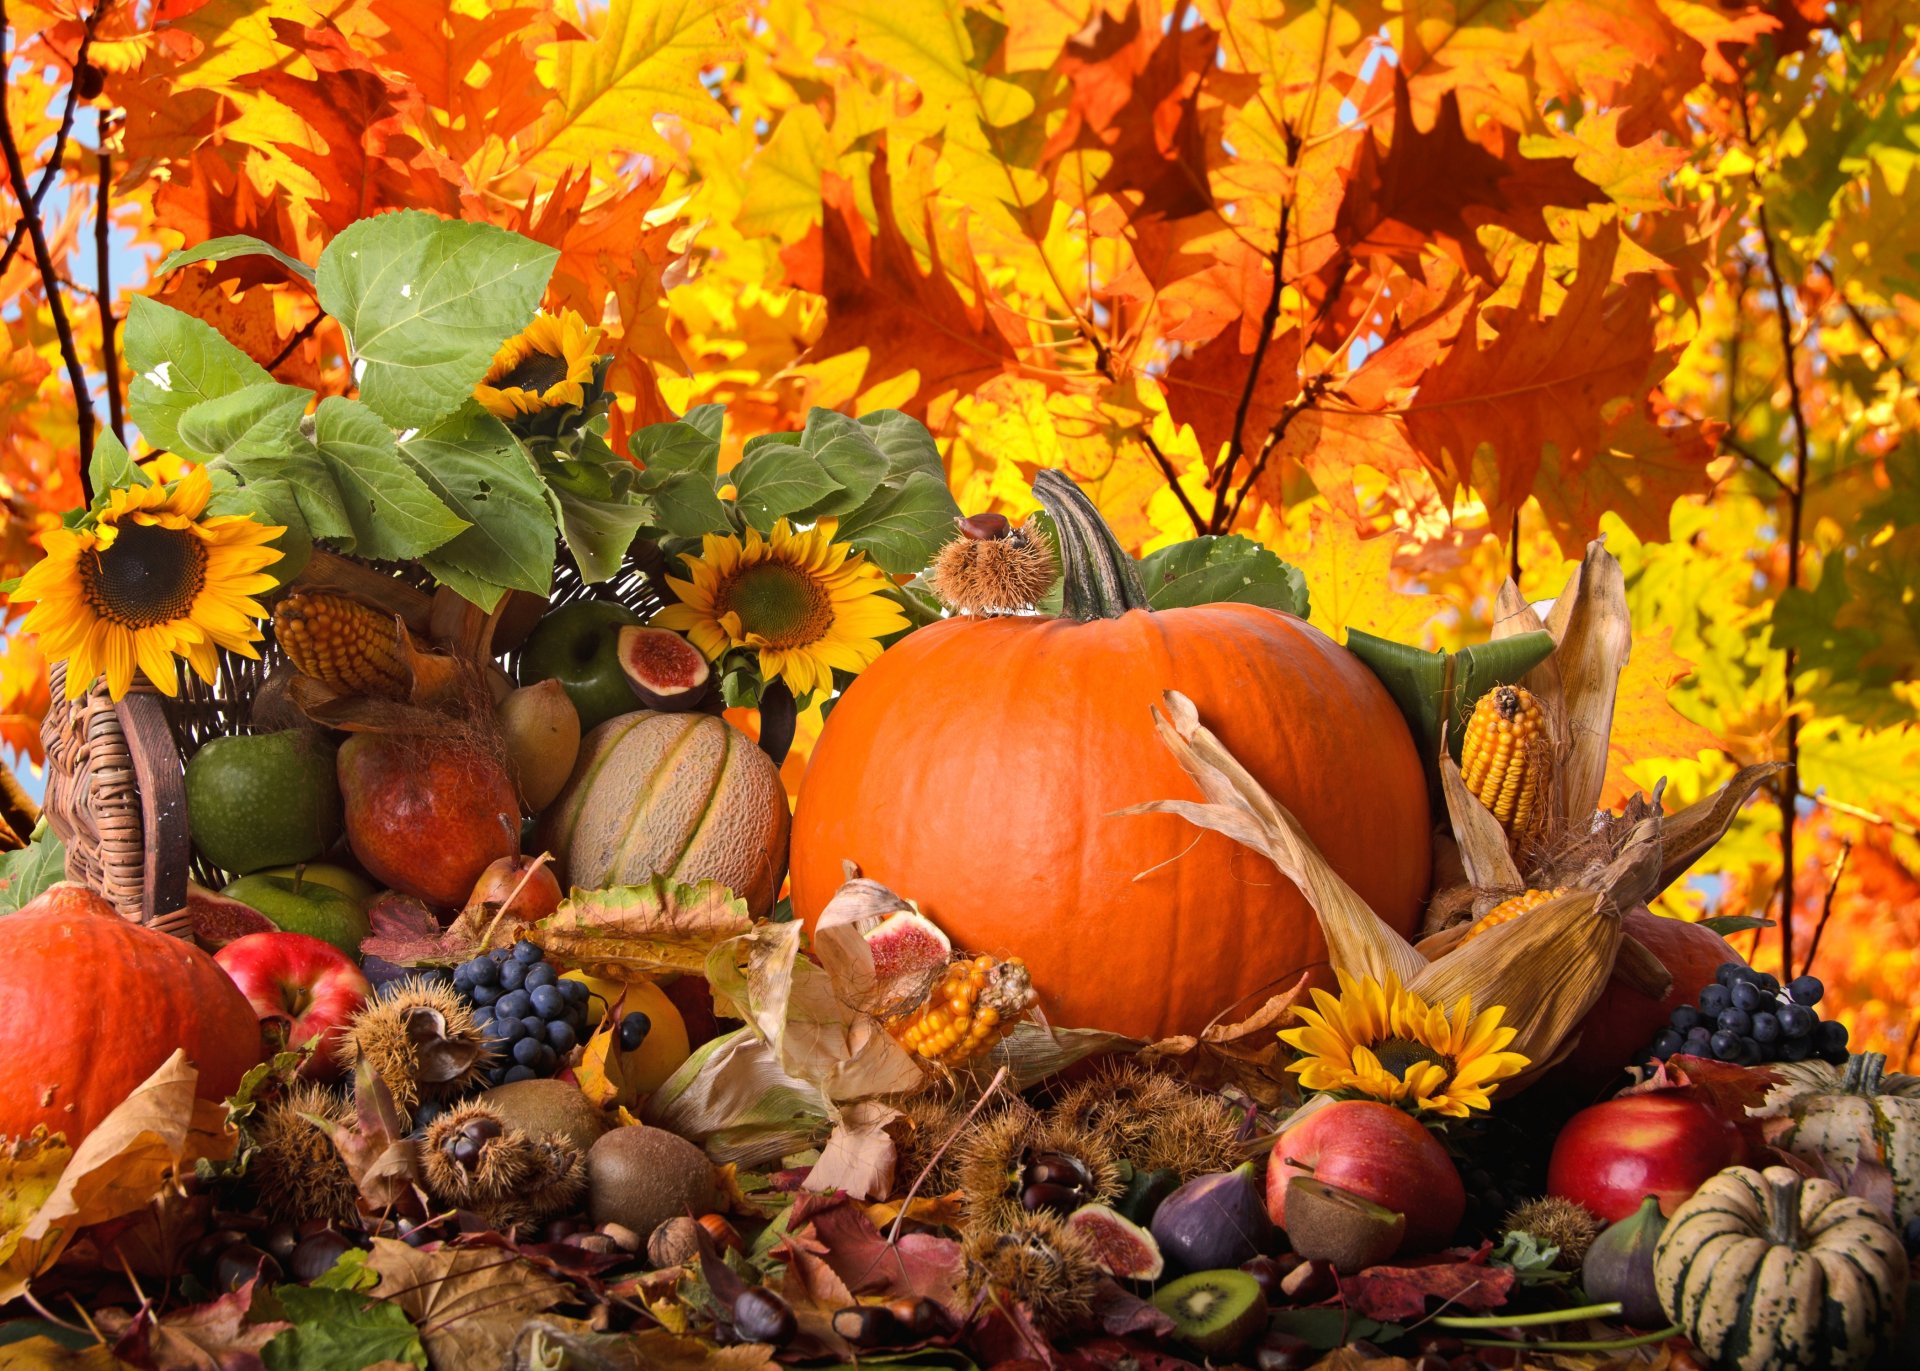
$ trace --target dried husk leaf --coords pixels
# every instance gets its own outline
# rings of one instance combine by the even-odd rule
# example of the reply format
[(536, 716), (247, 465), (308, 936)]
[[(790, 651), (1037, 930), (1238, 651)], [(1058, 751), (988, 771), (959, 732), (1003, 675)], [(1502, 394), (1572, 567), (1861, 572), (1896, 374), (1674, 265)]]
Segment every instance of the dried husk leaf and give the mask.
[(1157, 812), (1177, 814), (1200, 827), (1220, 832), (1264, 855), (1299, 888), (1317, 912), (1335, 969), (1383, 981), (1391, 974), (1405, 983), (1424, 968), (1425, 961), (1399, 934), (1381, 920), (1327, 862), (1292, 815), (1247, 772), (1212, 732), (1201, 724), (1192, 701), (1175, 690), (1164, 695), (1165, 712), (1153, 710), (1159, 736), (1209, 802), (1160, 800), (1118, 811), (1122, 814)]
[(1663, 819), (1663, 846), (1659, 875), (1653, 893), (1657, 895), (1685, 872), (1720, 840), (1743, 805), (1764, 782), (1785, 769), (1785, 763), (1771, 762), (1742, 768), (1735, 776), (1715, 792)]
[(1631, 651), (1631, 615), (1625, 599), (1624, 575), (1619, 563), (1606, 550), (1602, 539), (1589, 543), (1586, 555), (1548, 616), (1547, 626), (1559, 645), (1554, 655), (1563, 687), (1567, 749), (1558, 769), (1559, 819), (1565, 827), (1584, 829), (1598, 805), (1604, 782), (1618, 681)]
[(816, 1086), (787, 1074), (770, 1045), (749, 1028), (742, 1028), (704, 1044), (645, 1102), (643, 1120), (697, 1142), (716, 1164), (759, 1165), (813, 1146), (830, 1125), (826, 1103)]
[(1631, 988), (1651, 999), (1662, 1000), (1672, 987), (1672, 974), (1665, 964), (1638, 939), (1630, 934), (1623, 934), (1619, 953), (1613, 974)]
[(567, 966), (624, 979), (663, 972), (702, 973), (711, 949), (750, 930), (752, 922), (746, 903), (713, 879), (687, 884), (656, 876), (637, 884), (590, 891), (573, 890), (553, 914), (538, 922), (529, 935), (549, 957)]
[[(1550, 656), (1530, 669), (1520, 682), (1539, 702), (1547, 718), (1556, 749), (1564, 748), (1565, 696), (1557, 654)], [(1496, 640), (1546, 629), (1548, 625), (1509, 579), (1503, 583), (1497, 598), (1495, 617), (1489, 637)]]
[(1024, 1019), (979, 1062), (968, 1065), (974, 1075), (985, 1081), (1003, 1067), (1007, 1070), (1006, 1088), (1015, 1091), (1026, 1089), (1088, 1058), (1109, 1053), (1130, 1053), (1145, 1047), (1144, 1041), (1103, 1030), (1060, 1028)]
[(1525, 882), (1513, 860), (1506, 833), (1499, 821), (1485, 805), (1467, 789), (1458, 766), (1443, 748), (1439, 760), (1443, 791), (1453, 832), (1466, 874), (1476, 888), (1515, 889), (1524, 887)]
[(1504, 1022), (1518, 1031), (1509, 1049), (1527, 1056), (1534, 1065), (1501, 1088), (1507, 1093), (1533, 1080), (1562, 1052), (1568, 1039), (1605, 989), (1621, 939), (1619, 910), (1595, 891), (1573, 891), (1485, 932), (1432, 963), (1406, 983), (1409, 989), (1430, 1002), (1449, 1004), (1470, 995), (1475, 1011), (1502, 1006)]

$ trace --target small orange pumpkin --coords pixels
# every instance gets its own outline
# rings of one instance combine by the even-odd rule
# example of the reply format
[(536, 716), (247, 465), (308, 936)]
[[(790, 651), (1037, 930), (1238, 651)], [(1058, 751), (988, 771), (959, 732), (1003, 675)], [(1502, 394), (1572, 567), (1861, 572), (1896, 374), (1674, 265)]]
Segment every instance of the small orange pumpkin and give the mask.
[(811, 925), (843, 880), (843, 861), (915, 901), (965, 949), (1024, 957), (1051, 1023), (1104, 1028), (1147, 1038), (1196, 1032), (1236, 1003), (1326, 961), (1318, 919), (1295, 887), (1255, 854), (1171, 815), (1116, 817), (1115, 810), (1196, 790), (1155, 736), (1149, 710), (1169, 688), (1185, 693), (1235, 756), (1298, 817), (1331, 863), (1383, 918), (1405, 934), (1413, 928), (1431, 878), (1427, 785), (1410, 731), (1388, 693), (1362, 662), (1298, 617), (1233, 602), (1151, 611), (1133, 565), (1084, 495), (1059, 472), (1042, 472), (1034, 488), (1057, 528), (1066, 587), (1063, 616), (953, 617), (914, 632), (882, 654), (836, 702), (807, 769), (792, 830), (792, 894), (796, 914)]
[(177, 1050), (184, 1050), (198, 1069), (197, 1094), (205, 1100), (224, 1100), (263, 1056), (259, 1018), (243, 994), (214, 959), (190, 943), (124, 920), (99, 896), (79, 885), (58, 884), (14, 915), (0, 918), (0, 1137), (23, 1136), (42, 1123), (75, 1146)]

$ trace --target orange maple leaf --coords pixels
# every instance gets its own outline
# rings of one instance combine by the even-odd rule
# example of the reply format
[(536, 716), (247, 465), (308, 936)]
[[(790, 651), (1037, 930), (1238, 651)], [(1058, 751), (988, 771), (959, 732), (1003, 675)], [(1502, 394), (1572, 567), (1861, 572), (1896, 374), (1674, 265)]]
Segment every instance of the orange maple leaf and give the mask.
[(1602, 808), (1614, 808), (1643, 788), (1626, 776), (1627, 768), (1648, 760), (1680, 758), (1691, 761), (1701, 752), (1724, 750), (1725, 741), (1679, 712), (1670, 701), (1671, 688), (1693, 672), (1694, 664), (1671, 650), (1672, 624), (1635, 634), (1629, 659), (1618, 680), (1608, 754), (1608, 765), (1600, 802)]
[[(864, 386), (912, 371), (918, 372), (918, 388), (902, 409), (923, 419), (933, 399), (953, 390), (977, 387), (993, 376), (1021, 368), (1016, 339), (990, 304), (996, 300), (971, 254), (950, 268), (943, 260), (929, 209), (927, 227), (929, 264), (924, 271), (896, 219), (884, 147), (874, 156), (869, 183), (879, 226), (871, 230), (860, 212), (852, 183), (830, 169), (823, 176), (823, 223), (780, 254), (793, 284), (827, 299), (827, 325), (809, 354), (821, 358), (864, 348), (868, 351)], [(974, 295), (970, 304), (955, 285), (956, 276)]]

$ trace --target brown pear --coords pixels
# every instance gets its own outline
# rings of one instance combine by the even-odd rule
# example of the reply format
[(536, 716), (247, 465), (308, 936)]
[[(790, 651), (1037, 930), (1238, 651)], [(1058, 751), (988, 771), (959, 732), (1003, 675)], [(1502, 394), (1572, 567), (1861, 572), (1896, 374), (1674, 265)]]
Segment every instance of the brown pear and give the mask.
[(497, 711), (506, 742), (508, 757), (525, 808), (537, 814), (557, 796), (571, 774), (578, 753), (581, 735), (579, 714), (559, 680), (549, 679), (511, 691)]

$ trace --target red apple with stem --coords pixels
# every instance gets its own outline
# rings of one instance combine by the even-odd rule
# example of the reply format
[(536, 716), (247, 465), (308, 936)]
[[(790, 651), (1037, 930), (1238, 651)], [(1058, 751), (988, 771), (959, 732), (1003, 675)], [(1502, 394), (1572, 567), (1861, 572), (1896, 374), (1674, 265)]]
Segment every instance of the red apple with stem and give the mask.
[(340, 1058), (347, 1025), (371, 993), (370, 983), (353, 960), (325, 941), (300, 933), (279, 931), (248, 934), (227, 944), (214, 956), (263, 1020), (287, 1020), (289, 1045), (300, 1045), (318, 1036), (315, 1052), (300, 1069), (302, 1077), (327, 1081), (343, 1074), (346, 1065)]
[(1574, 1114), (1559, 1134), (1549, 1164), (1548, 1193), (1578, 1202), (1605, 1221), (1615, 1222), (1632, 1214), (1649, 1194), (1660, 1198), (1662, 1212), (1670, 1215), (1710, 1177), (1743, 1160), (1745, 1149), (1737, 1127), (1698, 1099), (1683, 1091), (1661, 1091), (1617, 1097)]
[(1430, 1131), (1406, 1112), (1376, 1101), (1352, 1100), (1324, 1105), (1281, 1134), (1275, 1144), (1268, 1168), (1267, 1205), (1270, 1218), (1284, 1230), (1287, 1186), (1292, 1177), (1306, 1174), (1406, 1216), (1403, 1250), (1418, 1251), (1445, 1246), (1465, 1215), (1464, 1184), (1447, 1152)]

